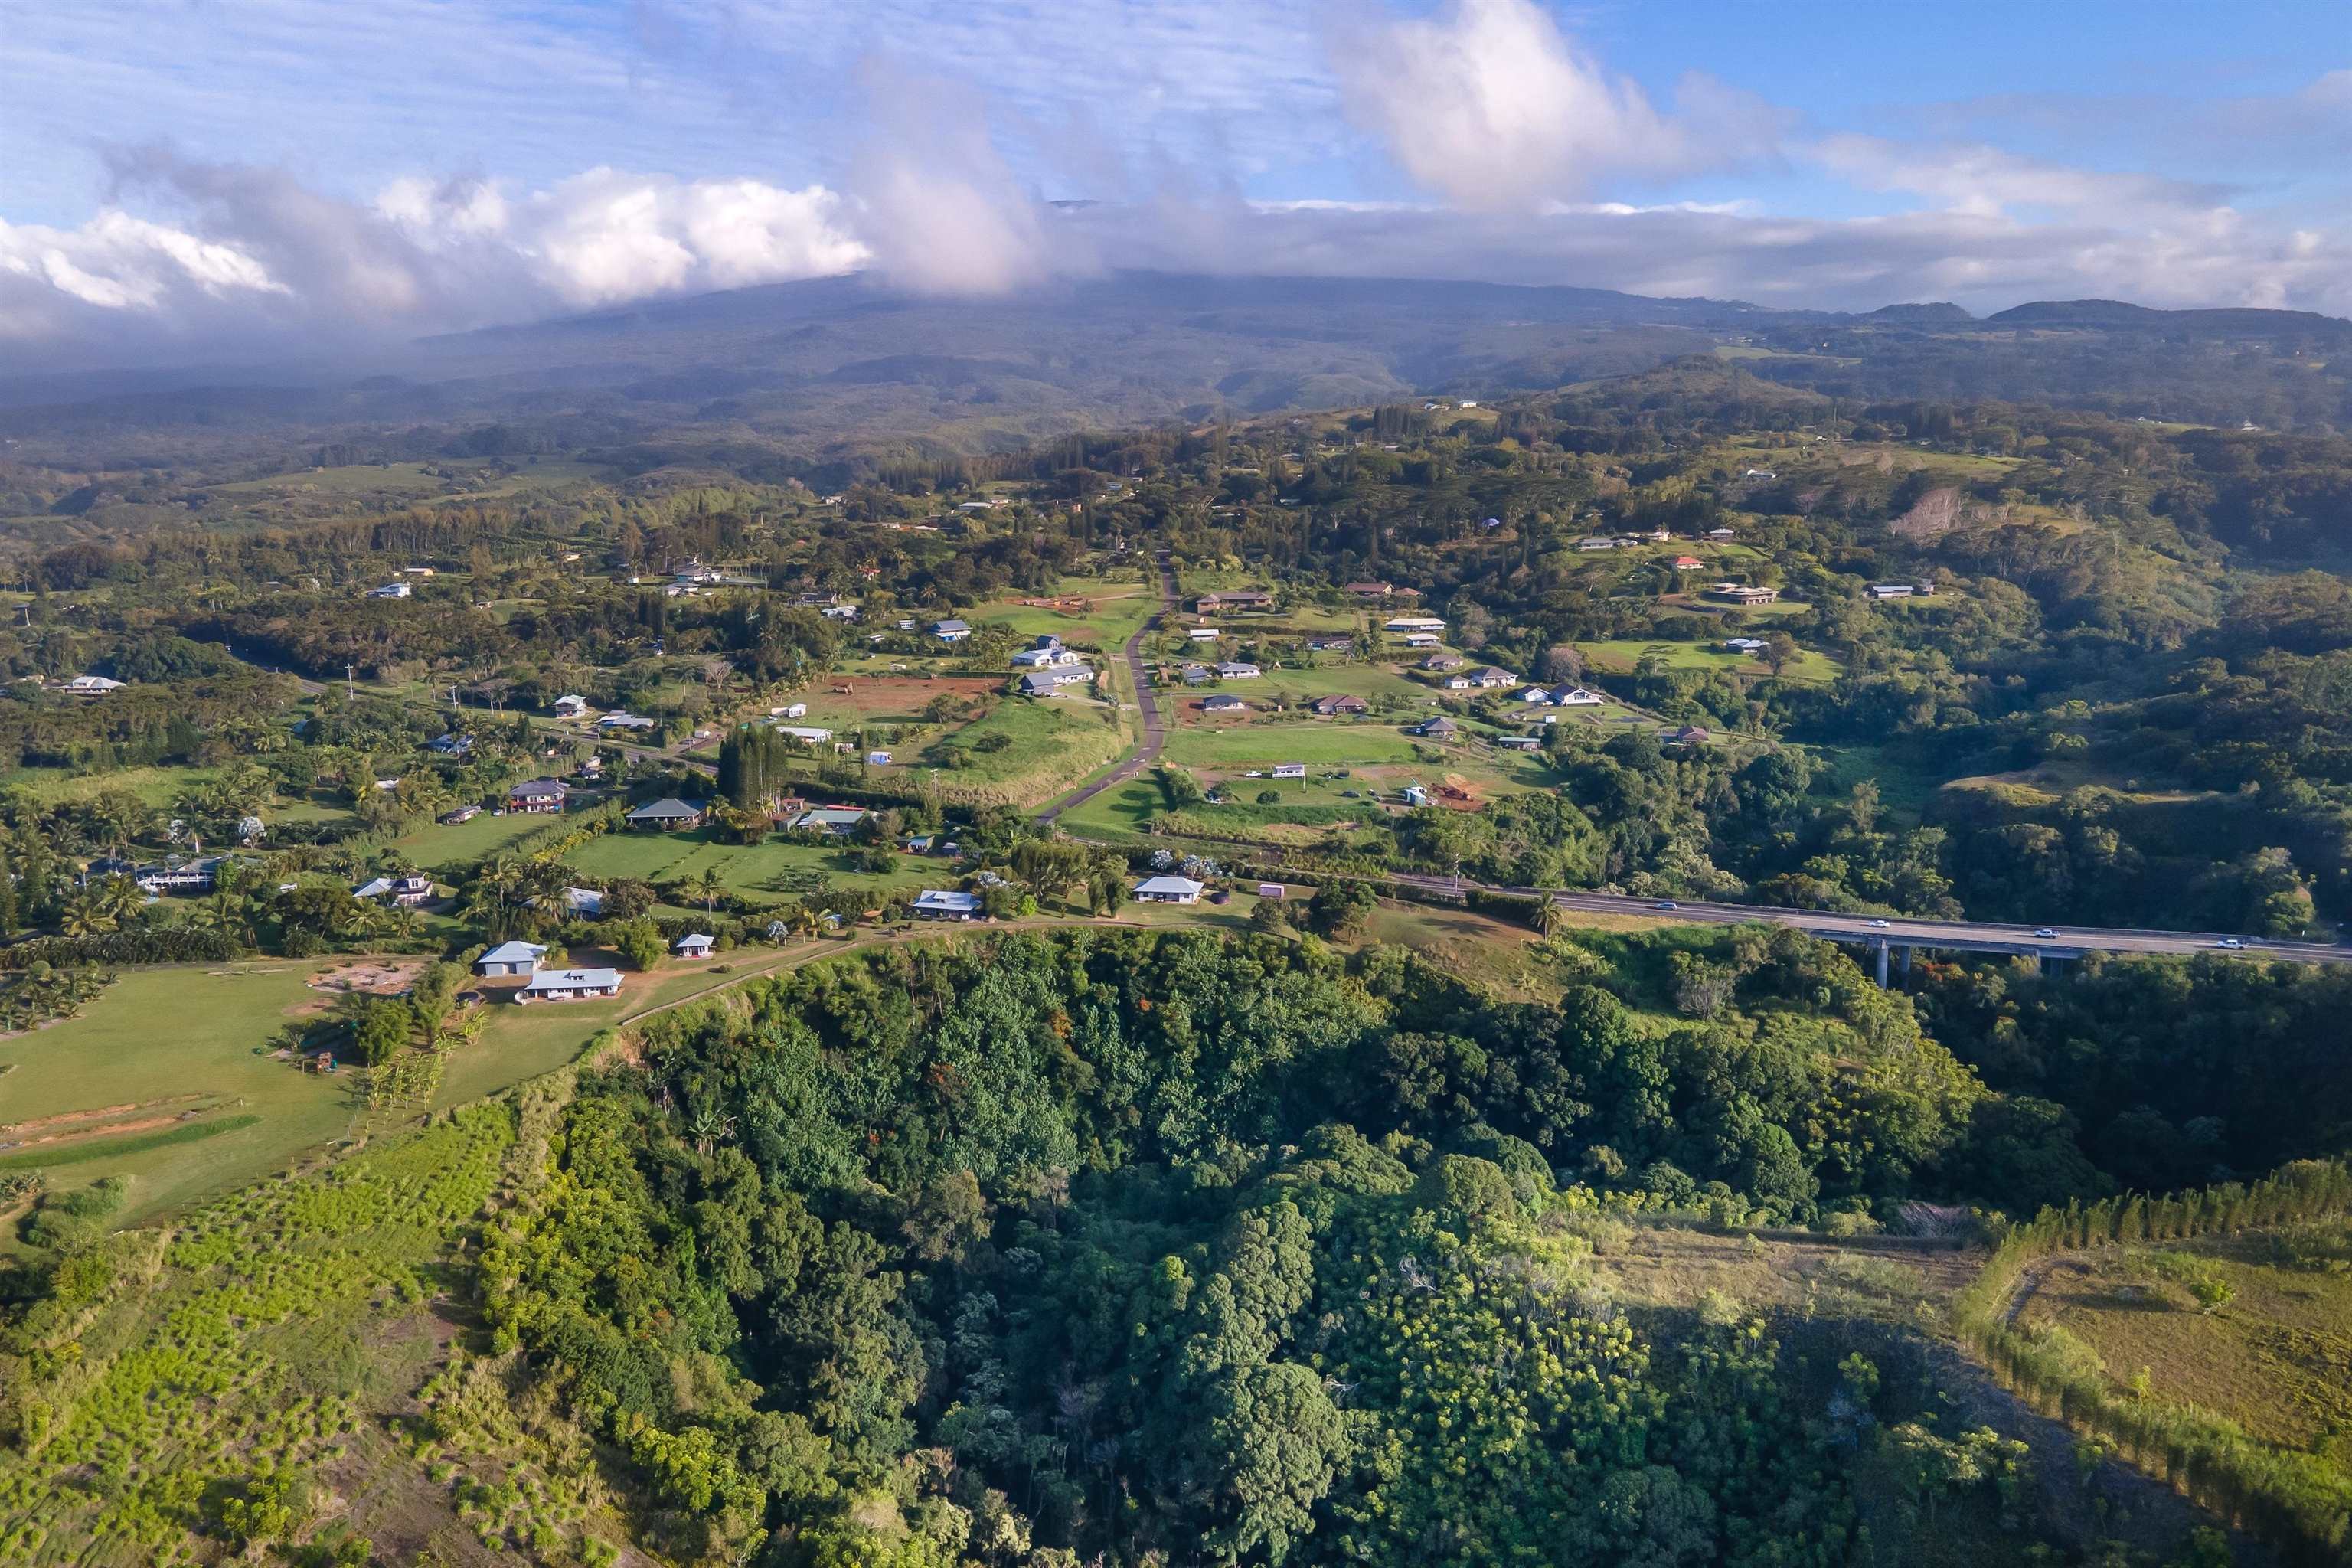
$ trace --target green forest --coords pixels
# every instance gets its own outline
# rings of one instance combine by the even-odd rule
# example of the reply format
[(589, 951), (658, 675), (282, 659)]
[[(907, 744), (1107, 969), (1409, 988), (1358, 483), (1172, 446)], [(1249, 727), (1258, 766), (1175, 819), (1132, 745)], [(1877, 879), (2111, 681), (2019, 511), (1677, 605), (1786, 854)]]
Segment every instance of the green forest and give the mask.
[(530, 1200), (485, 1238), (482, 1290), (497, 1339), (629, 1460), (659, 1509), (658, 1538), (688, 1553), (797, 1563), (1587, 1563), (1795, 1564), (1911, 1562), (1927, 1520), (2029, 1550), (2021, 1445), (1955, 1416), (1908, 1351), (1871, 1322), (1777, 1326), (1720, 1293), (1668, 1312), (1628, 1309), (1590, 1270), (1595, 1249), (1634, 1216), (1677, 1214), (1741, 1225), (1844, 1214), (1851, 1233), (1962, 1169), (1980, 1084), (1840, 959), (1814, 976), (1842, 998), (1818, 1012), (1762, 1002), (1734, 1024), (1659, 1029), (1604, 990), (1574, 991), (1557, 1008), (1498, 1008), (1393, 948), (1344, 960), (1318, 943), (1176, 936), (998, 940), (977, 951), (909, 950), (746, 988), (740, 1007), (680, 1015), (646, 1031), (641, 1064), (583, 1075)]

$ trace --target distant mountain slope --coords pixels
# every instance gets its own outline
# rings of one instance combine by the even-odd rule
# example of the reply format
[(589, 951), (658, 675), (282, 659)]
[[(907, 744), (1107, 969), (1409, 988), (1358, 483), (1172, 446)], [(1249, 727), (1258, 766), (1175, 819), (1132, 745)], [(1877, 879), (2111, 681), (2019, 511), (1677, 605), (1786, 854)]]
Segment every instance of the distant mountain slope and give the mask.
[(427, 340), (357, 363), (0, 382), (0, 429), (18, 460), (90, 469), (228, 459), (264, 472), (320, 448), (389, 458), (627, 448), (635, 461), (756, 466), (771, 473), (895, 452), (985, 453), (1078, 428), (1409, 399), (1427, 394), (1486, 396), (1641, 372), (1723, 346), (1762, 376), (1844, 399), (2015, 397), (2188, 421), (2282, 428), (2352, 426), (2343, 370), (2352, 324), (2303, 313), (2249, 310), (2158, 311), (2111, 301), (2040, 302), (1979, 321), (1949, 303), (1900, 304), (1860, 316), (1771, 310), (1737, 301), (1647, 298), (1599, 289), (1412, 280), (1206, 278), (1129, 273), (994, 300), (911, 299), (855, 277), (743, 289)]

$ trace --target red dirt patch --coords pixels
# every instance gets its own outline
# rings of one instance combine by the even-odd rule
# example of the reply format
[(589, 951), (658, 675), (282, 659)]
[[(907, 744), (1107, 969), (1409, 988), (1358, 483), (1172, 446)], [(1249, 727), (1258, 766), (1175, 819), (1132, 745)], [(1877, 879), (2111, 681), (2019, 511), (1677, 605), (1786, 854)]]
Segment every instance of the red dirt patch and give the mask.
[[(911, 677), (856, 677), (835, 684), (835, 689), (828, 694), (834, 700), (845, 702), (862, 718), (887, 715), (916, 716), (932, 700), (941, 696), (983, 700), (1002, 695), (1004, 678), (983, 676), (943, 676), (932, 679)], [(837, 688), (847, 686), (845, 693)]]
[(8, 1124), (0, 1124), (0, 1138), (59, 1127), (77, 1122), (97, 1121), (135, 1111), (210, 1099), (212, 1095), (197, 1092), (137, 1102), (127, 1102), (80, 1110), (63, 1112)]

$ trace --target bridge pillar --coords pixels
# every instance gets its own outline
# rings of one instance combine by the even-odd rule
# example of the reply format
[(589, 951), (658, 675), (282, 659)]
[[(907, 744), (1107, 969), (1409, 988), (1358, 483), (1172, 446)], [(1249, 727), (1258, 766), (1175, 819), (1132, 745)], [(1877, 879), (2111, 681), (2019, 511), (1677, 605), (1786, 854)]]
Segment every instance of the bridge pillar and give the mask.
[(1900, 948), (1900, 971), (1902, 978), (1907, 982), (1913, 957), (1913, 949), (1911, 945), (1906, 944)]
[(1889, 987), (1889, 944), (1884, 938), (1873, 940), (1871, 946), (1874, 953), (1876, 983), (1882, 990)]

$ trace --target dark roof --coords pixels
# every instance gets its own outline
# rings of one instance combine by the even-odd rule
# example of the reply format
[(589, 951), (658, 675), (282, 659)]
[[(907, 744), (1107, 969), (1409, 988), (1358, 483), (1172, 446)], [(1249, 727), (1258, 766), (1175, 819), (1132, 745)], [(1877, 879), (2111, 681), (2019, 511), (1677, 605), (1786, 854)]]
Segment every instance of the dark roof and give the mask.
[(530, 796), (565, 795), (570, 793), (568, 787), (559, 780), (544, 777), (528, 781), (511, 787), (509, 792), (509, 796)]

